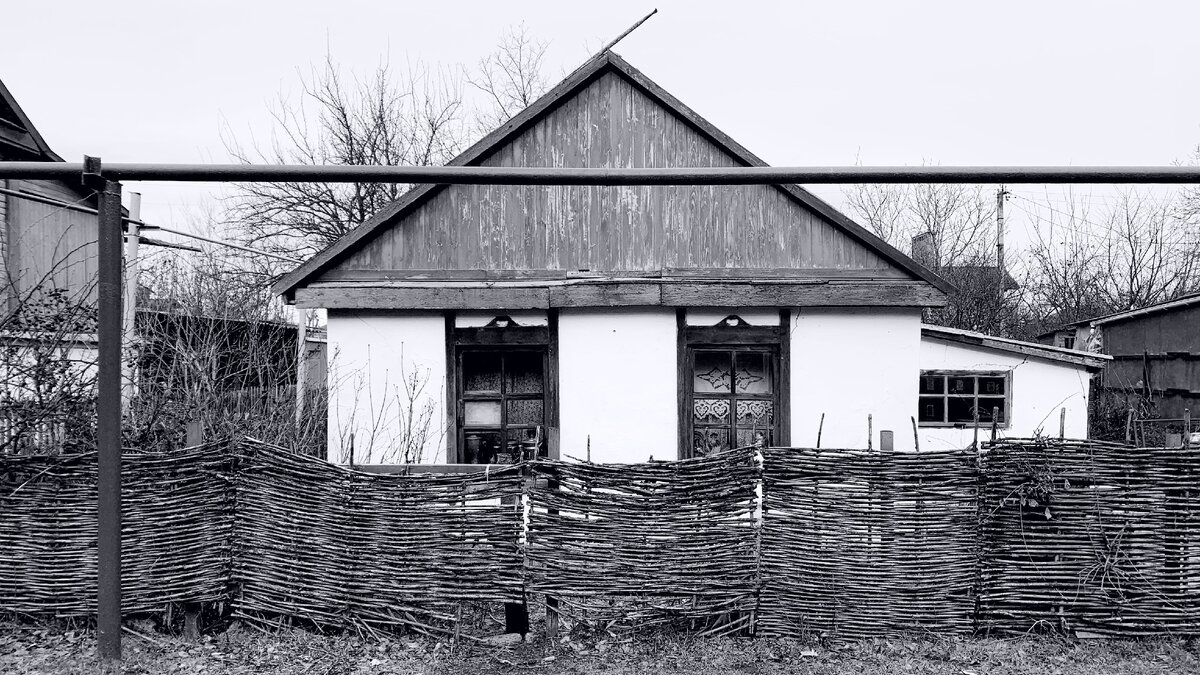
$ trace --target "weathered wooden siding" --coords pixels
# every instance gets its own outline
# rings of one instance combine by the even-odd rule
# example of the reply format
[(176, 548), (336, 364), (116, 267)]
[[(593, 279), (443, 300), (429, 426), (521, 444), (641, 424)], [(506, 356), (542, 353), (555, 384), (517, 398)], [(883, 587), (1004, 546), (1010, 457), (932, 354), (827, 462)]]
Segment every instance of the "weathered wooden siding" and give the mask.
[[(484, 186), (454, 185), (440, 191), (423, 206), (325, 274), (324, 280), (339, 279), (358, 271), (419, 270), (547, 270), (648, 271), (670, 268), (796, 268), (828, 271), (830, 277), (857, 270), (855, 276), (902, 278), (910, 276), (779, 190), (769, 186), (650, 186), (638, 187), (556, 186)], [(688, 167), (737, 165), (736, 160), (620, 75), (608, 71), (483, 161), (488, 166), (611, 167)]]
[(1103, 373), (1103, 386), (1115, 389), (1136, 390), (1148, 385), (1159, 404), (1159, 416), (1181, 417), (1184, 409), (1191, 409), (1194, 415), (1200, 401), (1200, 306), (1191, 306), (1138, 317), (1102, 326), (1104, 352), (1115, 358)]
[[(90, 304), (95, 301), (97, 270), (97, 228), (95, 216), (17, 198), (9, 198), (5, 231), (7, 237), (6, 284), (11, 283), (15, 298), (25, 298), (36, 287), (63, 289), (70, 299)], [(59, 182), (11, 180), (9, 189), (29, 191), (64, 202), (80, 203), (80, 195)]]

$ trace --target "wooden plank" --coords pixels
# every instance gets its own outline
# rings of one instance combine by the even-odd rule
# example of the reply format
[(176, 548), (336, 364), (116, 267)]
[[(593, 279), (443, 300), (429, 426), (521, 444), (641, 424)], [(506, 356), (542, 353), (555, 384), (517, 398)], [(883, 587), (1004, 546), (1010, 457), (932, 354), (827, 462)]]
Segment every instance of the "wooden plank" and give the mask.
[(661, 285), (657, 283), (590, 283), (558, 286), (551, 286), (549, 300), (551, 307), (569, 308), (574, 307), (647, 306), (662, 306), (662, 296)]
[(806, 283), (795, 281), (714, 281), (677, 282), (648, 279), (642, 282), (595, 282), (591, 283), (531, 282), (527, 285), (493, 285), (489, 282), (421, 285), (417, 282), (383, 282), (359, 285), (344, 283), (311, 286), (297, 290), (296, 304), (304, 308), (335, 308), (417, 310), (471, 309), (486, 310), (546, 309), (553, 307), (659, 306), (680, 307), (739, 307), (877, 306), (931, 307), (945, 305), (945, 295), (925, 282), (814, 281)]
[(796, 283), (778, 282), (744, 283), (725, 282), (667, 283), (663, 284), (663, 304), (667, 306), (708, 307), (738, 307), (877, 306), (934, 307), (946, 305), (946, 295), (925, 282), (899, 282), (832, 282)]
[(296, 306), (303, 308), (319, 308), (425, 310), (469, 309), (492, 310), (549, 309), (549, 290), (544, 287), (500, 287), (468, 288), (444, 287), (310, 286), (296, 290)]

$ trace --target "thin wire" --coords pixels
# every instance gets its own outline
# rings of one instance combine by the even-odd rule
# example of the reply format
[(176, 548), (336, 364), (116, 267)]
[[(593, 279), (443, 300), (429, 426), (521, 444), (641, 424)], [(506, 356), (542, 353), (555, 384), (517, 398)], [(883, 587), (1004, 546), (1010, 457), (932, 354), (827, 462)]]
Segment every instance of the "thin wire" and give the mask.
[[(44, 222), (43, 221), (64, 211), (78, 213), (70, 207), (83, 206), (83, 202), (87, 201), (98, 194), (96, 190), (92, 189), (89, 194), (72, 202), (62, 202), (63, 206), (53, 207), (55, 209), (27, 226), (32, 227)], [(34, 203), (39, 203), (45, 206), (50, 206), (38, 201), (28, 200)]]
[[(1111, 230), (1110, 226), (1098, 224), (1079, 215), (1059, 210), (1046, 204), (1042, 204), (1023, 196), (1013, 194), (1014, 198), (1028, 202), (1039, 208), (1043, 208), (1076, 221), (1082, 222), (1100, 230)], [(1107, 240), (1105, 235), (1075, 228), (1065, 224), (1052, 223), (1051, 227), (1059, 227), (1083, 236), (1093, 237), (1098, 239)], [(1200, 246), (1200, 241), (1188, 240), (1180, 240), (1169, 242), (1163, 242), (1164, 245), (1171, 246), (1183, 245), (1188, 246)], [(1039, 216), (1014, 203), (1014, 207), (1038, 221)]]

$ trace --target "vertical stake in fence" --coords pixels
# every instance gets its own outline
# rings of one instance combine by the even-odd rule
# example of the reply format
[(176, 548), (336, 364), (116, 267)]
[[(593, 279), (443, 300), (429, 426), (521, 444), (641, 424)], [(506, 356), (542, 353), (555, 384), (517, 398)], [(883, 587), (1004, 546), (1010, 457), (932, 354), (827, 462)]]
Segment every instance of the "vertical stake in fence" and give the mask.
[(873, 419), (871, 414), (868, 414), (868, 439), (867, 449), (868, 451), (872, 450), (873, 446)]
[(97, 395), (96, 399), (98, 464), (97, 487), (97, 635), (100, 658), (104, 660), (121, 660), (121, 444), (122, 258), (122, 229), (121, 184), (100, 178), (100, 162), (98, 158), (84, 157), (84, 183), (99, 191), (98, 214), (98, 315), (97, 328), (98, 350)]
[(1065, 430), (1066, 408), (1062, 407), (1060, 410), (1060, 420), (1059, 439), (1062, 440), (1065, 438)]
[(816, 441), (816, 449), (819, 449), (821, 446), (821, 438), (823, 430), (823, 424), (825, 417), (825, 413), (822, 413), (820, 419)]
[(1132, 441), (1132, 432), (1133, 424), (1134, 408), (1129, 408), (1127, 415), (1125, 437), (1126, 442), (1128, 443)]
[(1190, 409), (1185, 408), (1183, 412), (1183, 436), (1182, 445), (1185, 450), (1190, 448), (1191, 424), (1191, 420)]
[(919, 452), (919, 438), (917, 420), (916, 422), (915, 416), (910, 416), (910, 418), (912, 425), (914, 440), (914, 451)]
[(992, 409), (991, 434), (991, 442), (993, 443), (997, 440), (999, 407), (994, 406)]
[[(201, 607), (200, 603), (186, 602), (184, 606), (184, 619), (183, 634), (185, 639), (192, 641), (198, 641), (200, 636), (199, 625), (199, 618)], [(203, 420), (195, 419), (188, 422), (186, 426), (186, 447), (195, 447), (201, 445), (204, 441), (204, 431)]]

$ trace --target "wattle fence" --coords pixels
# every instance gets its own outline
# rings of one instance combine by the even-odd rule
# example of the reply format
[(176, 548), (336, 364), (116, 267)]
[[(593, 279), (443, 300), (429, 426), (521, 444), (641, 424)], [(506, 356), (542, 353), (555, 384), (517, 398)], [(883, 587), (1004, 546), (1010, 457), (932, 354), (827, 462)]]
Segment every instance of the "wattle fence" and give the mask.
[[(127, 453), (123, 469), (123, 601), (127, 613), (161, 612), (182, 603), (209, 603), (247, 621), (293, 620), (329, 628), (398, 628), (433, 633), (458, 632), (465, 603), (520, 602), (534, 593), (554, 598), (561, 613), (632, 625), (675, 623), (701, 632), (788, 636), (803, 632), (850, 638), (909, 632), (955, 634), (1049, 630), (1115, 635), (1200, 632), (1200, 452), (1190, 449), (1140, 449), (1090, 442), (1015, 439), (974, 451), (903, 453), (782, 448), (737, 450), (706, 458), (632, 465), (601, 465), (543, 460), (474, 474), (375, 474), (345, 469), (254, 441), (210, 444), (169, 453)], [(96, 455), (0, 456), (0, 614), (75, 617), (95, 614)]]

